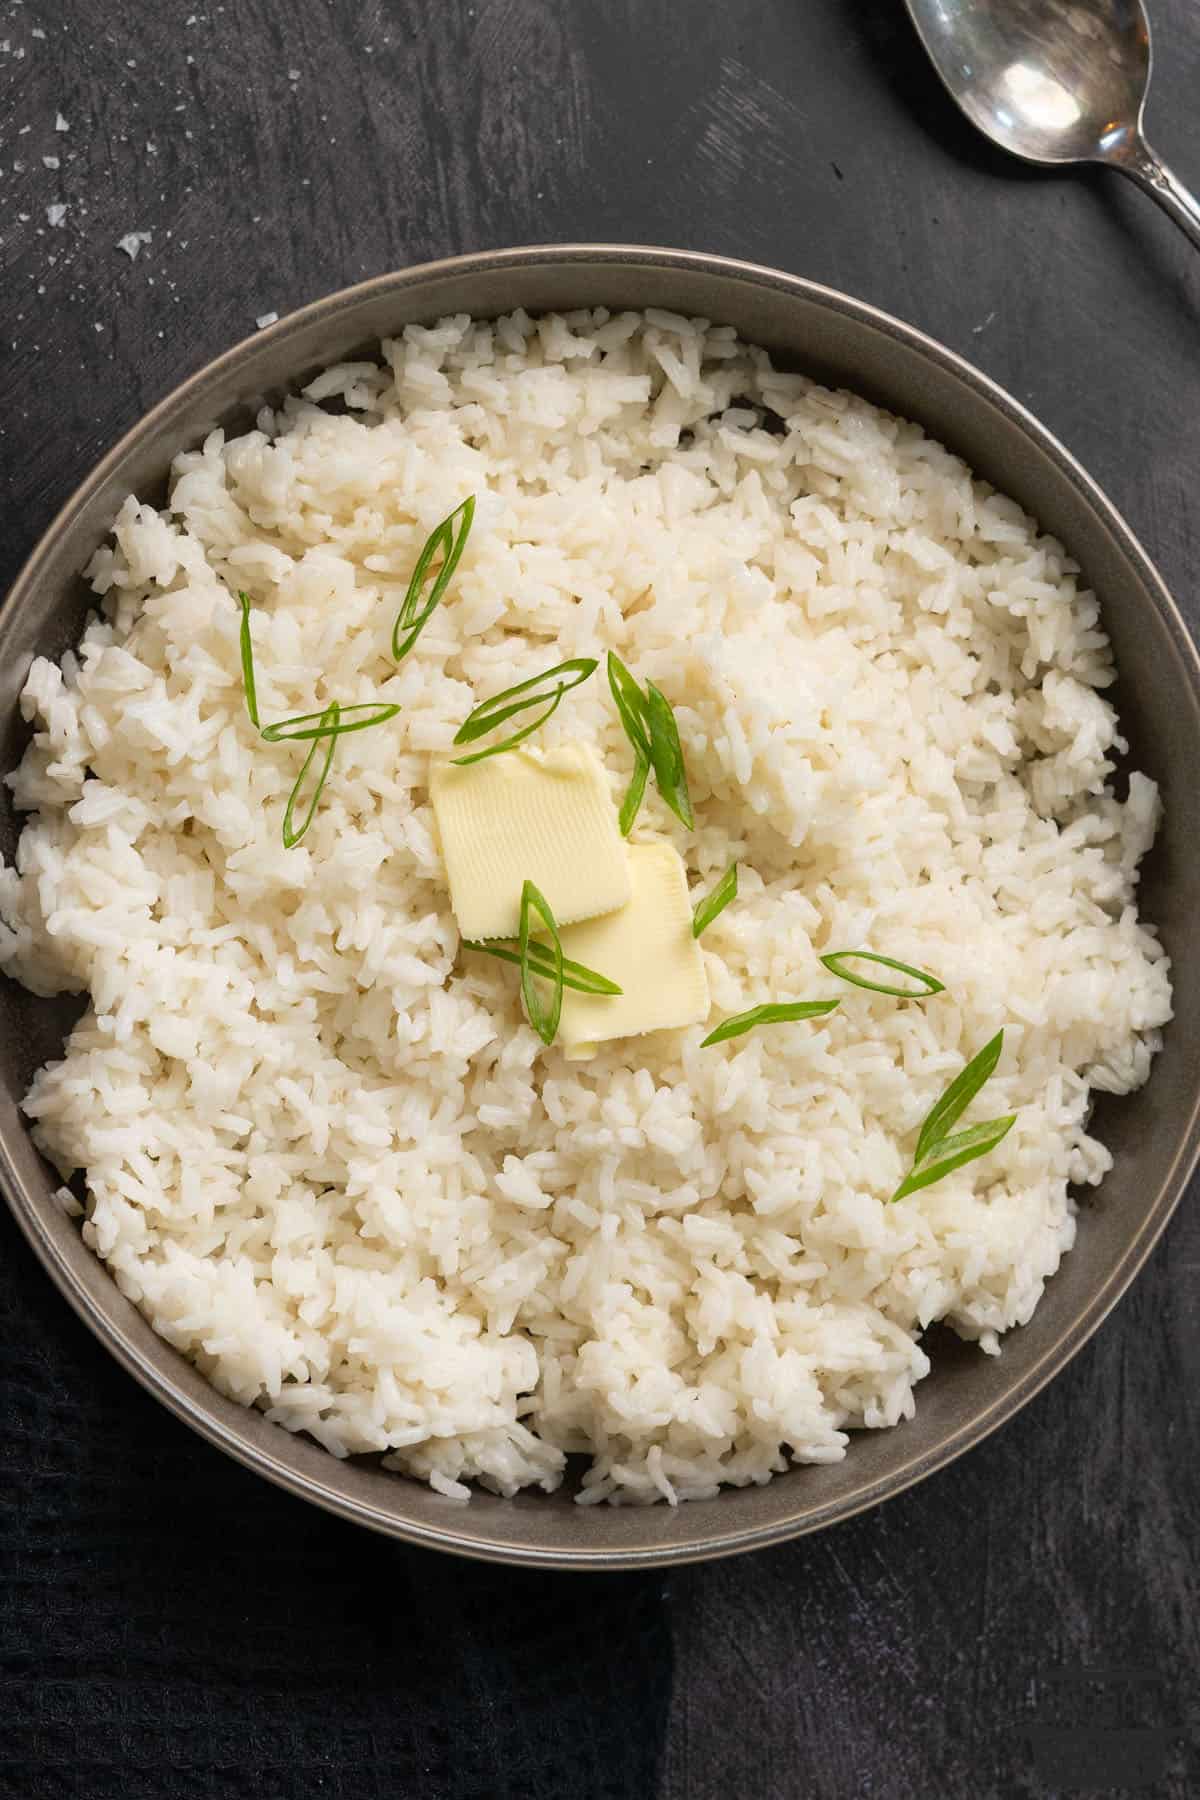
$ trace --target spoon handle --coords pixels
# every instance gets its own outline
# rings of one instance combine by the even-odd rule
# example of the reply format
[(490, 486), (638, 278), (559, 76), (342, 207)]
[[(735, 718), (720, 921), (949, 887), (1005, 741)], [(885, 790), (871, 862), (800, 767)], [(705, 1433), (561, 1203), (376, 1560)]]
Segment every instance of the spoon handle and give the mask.
[(1144, 139), (1138, 137), (1129, 155), (1112, 164), (1141, 186), (1178, 225), (1196, 248), (1200, 249), (1200, 202), (1175, 176)]

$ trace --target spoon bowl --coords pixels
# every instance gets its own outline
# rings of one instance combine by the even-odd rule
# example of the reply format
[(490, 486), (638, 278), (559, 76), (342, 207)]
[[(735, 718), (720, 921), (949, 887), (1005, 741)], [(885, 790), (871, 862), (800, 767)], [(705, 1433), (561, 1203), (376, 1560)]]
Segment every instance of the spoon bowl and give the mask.
[(944, 85), (969, 120), (999, 147), (1028, 162), (1044, 165), (1098, 163), (1117, 168), (1144, 186), (1200, 248), (1200, 205), (1151, 150), (1142, 133), (1142, 119), (1153, 67), (1150, 22), (1142, 0), (907, 0), (908, 10), (923, 45)]

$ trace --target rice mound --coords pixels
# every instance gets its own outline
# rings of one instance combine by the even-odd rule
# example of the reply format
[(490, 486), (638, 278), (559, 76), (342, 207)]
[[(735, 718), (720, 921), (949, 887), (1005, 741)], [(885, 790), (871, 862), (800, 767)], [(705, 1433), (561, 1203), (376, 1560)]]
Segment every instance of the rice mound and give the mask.
[[(162, 512), (128, 498), (88, 573), (102, 604), (73, 655), (32, 664), (22, 704), (36, 731), (11, 788), (31, 817), (0, 883), (0, 961), (35, 993), (88, 990), (90, 1009), (24, 1101), (39, 1146), (64, 1175), (86, 1172), (85, 1239), (157, 1330), (233, 1397), (341, 1455), (369, 1452), (451, 1496), (559, 1484), (568, 1452), (588, 1453), (580, 1501), (680, 1501), (846, 1454), (849, 1431), (911, 1417), (931, 1320), (996, 1352), (1001, 1332), (1028, 1319), (1076, 1232), (1069, 1183), (1099, 1183), (1111, 1157), (1087, 1132), (1090, 1089), (1125, 1093), (1144, 1082), (1171, 1006), (1167, 958), (1134, 907), (1138, 867), (1159, 814), (1155, 784), (1135, 773), (1121, 802), (1108, 780), (1123, 743), (1104, 692), (1114, 673), (1097, 606), (1062, 547), (914, 425), (775, 367), (731, 332), (662, 312), (409, 326), (374, 362), (333, 368), (243, 436), (179, 455)], [(837, 1013), (700, 1049), (705, 1026), (626, 1041), (572, 1064), (524, 1023), (513, 969), (459, 951), (427, 795), (428, 766), (477, 701), (559, 660), (613, 647), (676, 706), (697, 819), (686, 835), (651, 790), (634, 837), (677, 842), (698, 893), (738, 859), (742, 893), (703, 938), (716, 1020), (765, 1000), (838, 996)], [(403, 707), (391, 723), (342, 738), (315, 822), (299, 848), (283, 849), (280, 815), (306, 746), (260, 742), (242, 704), (237, 589), (251, 593), (262, 718), (380, 696)], [(921, 1118), (959, 1068), (1002, 1025), (1005, 1056), (970, 1117), (1018, 1111), (1016, 1127), (988, 1157), (893, 1205)], [(449, 597), (398, 668), (388, 638), (418, 549), (436, 522), (473, 492), (477, 520)], [(570, 695), (538, 741), (592, 743), (621, 796), (632, 758), (601, 673)], [(862, 945), (936, 972), (947, 993), (907, 1005), (838, 983), (816, 961), (822, 951)]]

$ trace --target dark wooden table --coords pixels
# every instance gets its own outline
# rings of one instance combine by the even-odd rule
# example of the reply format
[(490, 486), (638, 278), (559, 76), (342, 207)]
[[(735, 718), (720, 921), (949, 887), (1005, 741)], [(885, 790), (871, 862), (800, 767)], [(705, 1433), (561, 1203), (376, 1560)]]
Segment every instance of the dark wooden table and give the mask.
[[(1198, 1513), (1200, 1498), (1200, 1234), (1193, 1193), (1129, 1298), (1050, 1390), (970, 1457), (877, 1513), (777, 1552), (660, 1577), (534, 1577), (452, 1563), (371, 1539), (279, 1495), (192, 1438), (107, 1361), (0, 1218), (0, 1796), (521, 1796), (684, 1800), (1147, 1793), (1186, 1797), (1200, 1790)], [(1200, 447), (1200, 262), (1156, 209), (1111, 177), (1040, 176), (992, 154), (959, 123), (916, 55), (897, 0), (202, 0), (2, 0), (0, 7), (0, 403), (1, 579), (8, 580), (79, 476), (146, 407), (257, 321), (383, 269), (472, 248), (534, 240), (626, 239), (719, 250), (796, 270), (890, 308), (966, 354), (1031, 406), (1099, 478), (1150, 546), (1194, 625)], [(1200, 184), (1200, 19), (1187, 0), (1154, 0), (1159, 46), (1152, 133), (1183, 176)]]

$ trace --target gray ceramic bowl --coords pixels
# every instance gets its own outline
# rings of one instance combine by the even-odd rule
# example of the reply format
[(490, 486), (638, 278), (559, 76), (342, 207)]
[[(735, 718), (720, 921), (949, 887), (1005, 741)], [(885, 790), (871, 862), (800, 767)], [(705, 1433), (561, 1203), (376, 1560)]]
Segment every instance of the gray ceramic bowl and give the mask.
[[(51, 524), (0, 610), (0, 769), (14, 766), (24, 739), (15, 701), (32, 655), (58, 656), (79, 634), (88, 598), (79, 575), (126, 494), (161, 495), (171, 457), (217, 422), (245, 425), (257, 404), (405, 325), (457, 311), (488, 317), (512, 308), (661, 307), (728, 323), (787, 362), (854, 389), (927, 427), (1001, 490), (1015, 497), (1071, 549), (1099, 593), (1122, 673), (1118, 702), (1137, 762), (1163, 785), (1167, 823), (1144, 876), (1144, 906), (1172, 949), (1183, 945), (1200, 880), (1200, 666), (1181, 619), (1155, 570), (1121, 518), (1068, 453), (1011, 398), (946, 349), (868, 306), (785, 274), (715, 258), (649, 249), (573, 246), (476, 255), (383, 277), (310, 306), (220, 357), (158, 406), (114, 448)], [(940, 1467), (1013, 1415), (1085, 1342), (1135, 1275), (1167, 1221), (1196, 1158), (1200, 964), (1185, 956), (1175, 962), (1177, 1015), (1147, 1088), (1097, 1112), (1097, 1128), (1115, 1155), (1115, 1167), (1082, 1217), (1078, 1241), (1029, 1326), (1010, 1335), (998, 1360), (941, 1335), (913, 1423), (857, 1436), (841, 1465), (795, 1469), (768, 1484), (676, 1509), (577, 1508), (568, 1490), (507, 1501), (480, 1494), (465, 1508), (364, 1461), (345, 1463), (219, 1396), (128, 1304), (50, 1197), (56, 1182), (33, 1148), (17, 1107), (34, 1067), (58, 1050), (74, 1011), (0, 983), (0, 1182), (25, 1234), (57, 1285), (102, 1342), (137, 1379), (208, 1439), (280, 1485), (356, 1521), (419, 1544), (526, 1565), (608, 1568), (684, 1561), (754, 1548), (826, 1525), (886, 1498)], [(7, 853), (19, 824), (10, 815), (3, 822)]]

